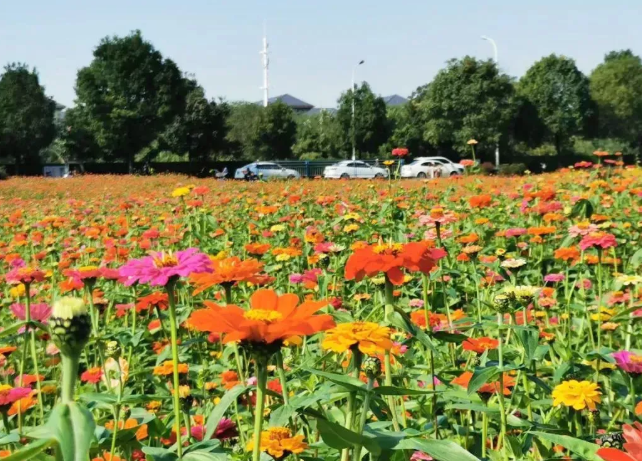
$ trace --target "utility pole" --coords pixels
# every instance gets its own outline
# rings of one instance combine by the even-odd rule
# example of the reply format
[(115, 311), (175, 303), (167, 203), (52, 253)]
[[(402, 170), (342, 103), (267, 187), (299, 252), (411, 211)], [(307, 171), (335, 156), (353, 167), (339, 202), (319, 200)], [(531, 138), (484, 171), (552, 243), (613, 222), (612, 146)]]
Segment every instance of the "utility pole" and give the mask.
[(263, 43), (263, 47), (260, 53), (262, 59), (263, 73), (263, 85), (261, 88), (263, 91), (263, 106), (266, 107), (268, 106), (269, 92), (269, 79), (268, 75), (269, 69), (268, 44), (265, 25), (264, 26)]
[[(491, 38), (484, 35), (482, 35), (481, 38), (486, 41), (490, 42), (493, 47), (494, 53), (494, 60), (495, 64), (499, 71), (498, 53), (498, 49), (495, 41)], [(499, 144), (496, 145), (495, 156), (495, 163), (497, 168), (499, 168), (500, 162)]]
[(352, 115), (351, 119), (352, 131), (352, 160), (354, 161), (356, 158), (356, 136), (355, 113), (355, 101), (356, 97), (355, 84), (355, 76), (356, 68), (364, 63), (366, 61), (362, 60), (355, 65), (352, 70), (351, 90), (352, 92)]

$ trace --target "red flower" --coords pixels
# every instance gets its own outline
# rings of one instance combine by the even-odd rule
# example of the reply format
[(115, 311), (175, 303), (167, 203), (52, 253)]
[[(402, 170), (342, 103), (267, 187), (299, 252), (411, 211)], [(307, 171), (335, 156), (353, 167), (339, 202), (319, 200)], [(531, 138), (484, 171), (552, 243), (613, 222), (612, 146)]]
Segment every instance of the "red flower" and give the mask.
[(463, 342), (462, 346), (464, 350), (472, 351), (481, 354), (488, 350), (493, 350), (498, 347), (499, 341), (495, 339), (487, 337), (481, 337), (479, 338), (469, 338)]
[(81, 377), (81, 381), (90, 383), (95, 384), (101, 381), (102, 375), (102, 371), (100, 367), (94, 367), (82, 373)]
[(401, 158), (406, 156), (407, 154), (408, 156), (409, 150), (406, 148), (396, 148), (392, 150), (392, 154), (393, 156)]
[(419, 271), (426, 274), (435, 266), (437, 261), (447, 255), (443, 249), (428, 248), (424, 243), (413, 242), (405, 244), (380, 244), (368, 246), (357, 250), (351, 255), (346, 264), (345, 275), (346, 280), (355, 280), (360, 281), (366, 276), (373, 277), (382, 271), (394, 285), (402, 285), (404, 280), (403, 268), (410, 271)]
[(614, 235), (606, 232), (598, 231), (600, 232), (593, 232), (583, 237), (579, 245), (582, 250), (585, 250), (592, 247), (603, 249), (606, 249), (617, 246), (617, 242)]
[(623, 446), (626, 450), (626, 452), (613, 448), (601, 448), (597, 450), (597, 455), (606, 461), (642, 461), (642, 424), (635, 422), (633, 427), (627, 424), (623, 425), (623, 434), (626, 441)]

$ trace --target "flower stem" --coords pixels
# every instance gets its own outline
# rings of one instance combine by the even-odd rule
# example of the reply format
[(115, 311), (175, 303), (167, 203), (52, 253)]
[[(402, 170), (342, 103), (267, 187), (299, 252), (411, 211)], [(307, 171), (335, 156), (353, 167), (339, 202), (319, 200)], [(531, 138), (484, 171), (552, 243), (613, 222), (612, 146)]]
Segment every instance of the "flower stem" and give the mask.
[[(352, 430), (354, 419), (356, 395), (355, 391), (349, 393), (348, 398), (347, 410), (345, 424), (345, 429)], [(353, 376), (358, 379), (360, 373), (362, 358), (362, 354), (360, 350), (355, 348), (353, 351)], [(341, 460), (344, 461), (349, 461), (349, 448), (343, 448)]]
[[(362, 435), (367, 420), (367, 416), (370, 408), (370, 402), (372, 395), (372, 390), (374, 386), (375, 379), (373, 377), (369, 377), (368, 380), (365, 397), (364, 396), (363, 406), (361, 411), (359, 425), (357, 431), (358, 435)], [(359, 461), (362, 447), (359, 443), (354, 447), (353, 456), (353, 461)]]
[(265, 393), (267, 382), (267, 360), (263, 357), (256, 357), (257, 379), (257, 395), (256, 402), (253, 438), (253, 446), (252, 461), (259, 461), (261, 452), (261, 439), (262, 425), (264, 417)]
[(174, 288), (174, 283), (170, 283), (166, 286), (168, 297), (170, 319), (170, 325), (171, 345), (173, 365), (173, 396), (175, 423), (177, 426), (176, 430), (177, 450), (178, 457), (182, 458), (181, 423), (181, 412), (179, 390), (179, 378), (178, 367), (179, 361), (178, 356), (177, 333), (177, 325), (175, 301)]
[(75, 385), (77, 377), (79, 362), (79, 356), (76, 354), (70, 355), (62, 354), (62, 379), (61, 400), (63, 404), (74, 402), (75, 389)]
[(503, 356), (503, 348), (501, 331), (503, 320), (503, 315), (499, 313), (497, 314), (498, 336), (498, 341), (499, 373), (499, 381), (498, 398), (500, 409), (500, 425), (501, 423), (500, 435), (498, 445), (501, 444), (505, 459), (508, 459), (505, 444), (505, 439), (507, 428), (507, 421), (503, 391), (504, 391)]
[(285, 405), (289, 405), (289, 397), (287, 387), (287, 383), (284, 369), (282, 352), (279, 350), (276, 354), (277, 368), (280, 381), (282, 389), (283, 401)]

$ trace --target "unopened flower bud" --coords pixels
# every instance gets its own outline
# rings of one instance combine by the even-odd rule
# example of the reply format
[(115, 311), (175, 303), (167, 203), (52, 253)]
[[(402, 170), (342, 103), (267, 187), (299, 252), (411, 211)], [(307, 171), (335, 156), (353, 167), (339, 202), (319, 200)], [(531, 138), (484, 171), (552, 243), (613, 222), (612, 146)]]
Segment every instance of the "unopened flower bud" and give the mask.
[(510, 312), (512, 307), (512, 303), (510, 297), (505, 294), (498, 294), (493, 301), (493, 306), (498, 312), (503, 313)]
[(363, 370), (366, 375), (369, 379), (374, 379), (378, 378), (381, 374), (381, 360), (376, 357), (368, 357), (364, 362), (363, 366)]
[(79, 353), (88, 340), (91, 332), (91, 322), (85, 305), (82, 299), (69, 297), (65, 297), (58, 300), (54, 303), (49, 323), (53, 341), (63, 354), (70, 355)]

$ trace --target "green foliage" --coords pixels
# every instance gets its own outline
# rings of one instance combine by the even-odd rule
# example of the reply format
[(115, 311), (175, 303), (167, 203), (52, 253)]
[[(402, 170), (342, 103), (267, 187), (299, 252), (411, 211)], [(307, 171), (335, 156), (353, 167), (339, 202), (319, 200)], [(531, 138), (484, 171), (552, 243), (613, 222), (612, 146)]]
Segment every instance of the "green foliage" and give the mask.
[(516, 163), (514, 164), (504, 164), (500, 165), (498, 171), (499, 175), (504, 176), (513, 176), (517, 175), (521, 176), (526, 172), (527, 168), (525, 164), (521, 163)]
[(605, 56), (605, 61), (594, 70), (590, 77), (590, 92), (598, 107), (600, 131), (602, 135), (621, 138), (631, 144), (635, 144), (642, 150), (642, 59), (628, 50), (611, 52)]
[(137, 31), (125, 37), (108, 37), (102, 40), (94, 52), (94, 58), (91, 64), (78, 72), (76, 87), (77, 103), (86, 111), (90, 121), (87, 127), (91, 132), (108, 160), (128, 161), (131, 170), (135, 154), (152, 143), (174, 118), (183, 112), (187, 94), (194, 89), (194, 83), (182, 77), (181, 72), (173, 61), (166, 59), (148, 42), (144, 40), (140, 32)]
[(56, 105), (54, 101), (45, 95), (44, 88), (40, 85), (38, 75), (35, 70), (30, 70), (25, 64), (11, 64), (6, 67), (4, 72), (0, 78), (0, 156), (8, 158), (15, 162), (19, 173), (22, 166), (31, 163), (39, 163), (39, 151), (51, 143), (55, 135), (54, 116)]
[(390, 134), (388, 141), (385, 145), (385, 153), (389, 155), (392, 150), (397, 147), (406, 147), (413, 156), (423, 156), (435, 153), (430, 144), (423, 137), (423, 129), (421, 117), (420, 106), (415, 100), (412, 100), (403, 105), (388, 108), (388, 119)]
[(461, 154), (470, 154), (470, 147), (466, 144), (469, 139), (473, 138), (479, 141), (478, 149), (494, 150), (494, 146), (502, 141), (515, 113), (514, 92), (511, 77), (500, 73), (496, 65), (491, 61), (480, 61), (468, 56), (460, 60), (450, 60), (446, 68), (440, 71), (431, 83), (418, 89), (414, 100), (417, 104), (423, 132), (423, 139), (436, 146), (448, 145)]
[(184, 112), (176, 117), (161, 135), (161, 146), (173, 152), (181, 154), (186, 153), (190, 161), (214, 160), (225, 151), (227, 144), (226, 138), (227, 132), (226, 119), (229, 113), (229, 105), (223, 102), (218, 104), (214, 101), (208, 101), (205, 97), (204, 89), (193, 82), (195, 88), (187, 95)]
[[(360, 85), (342, 94), (338, 101), (338, 109), (336, 117), (340, 127), (340, 138), (342, 157), (346, 157), (352, 150), (353, 137), (359, 157), (372, 157), (388, 139), (388, 131), (387, 112), (384, 100), (380, 97), (375, 96), (368, 84), (364, 82)], [(352, 109), (353, 97), (355, 110), (354, 123), (353, 127)]]
[(0, 180), (4, 180), (8, 179), (8, 175), (4, 167), (0, 166)]
[(312, 116), (303, 115), (296, 117), (297, 127), (297, 133), (296, 142), (293, 148), (293, 152), (297, 158), (308, 160), (327, 158), (336, 158), (340, 156), (340, 147), (341, 129), (335, 116), (327, 111), (321, 111), (320, 113)]
[(541, 141), (545, 141), (553, 143), (558, 154), (566, 147), (571, 136), (586, 132), (593, 114), (593, 105), (590, 97), (588, 80), (577, 67), (572, 59), (552, 54), (535, 63), (526, 73), (518, 83), (518, 92), (525, 102), (530, 103), (535, 110), (539, 119), (545, 128)]

